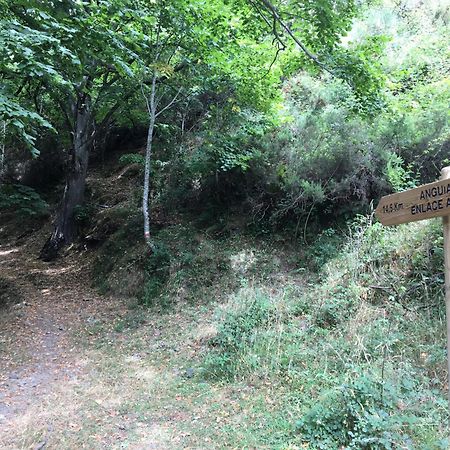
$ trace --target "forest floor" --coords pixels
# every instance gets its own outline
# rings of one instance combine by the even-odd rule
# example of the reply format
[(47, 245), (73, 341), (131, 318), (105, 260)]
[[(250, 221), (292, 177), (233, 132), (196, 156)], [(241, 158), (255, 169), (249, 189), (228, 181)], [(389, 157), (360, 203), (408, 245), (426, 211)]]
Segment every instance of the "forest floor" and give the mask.
[(44, 263), (36, 258), (43, 236), (14, 244), (0, 245), (0, 275), (16, 296), (15, 303), (0, 310), (0, 449), (63, 449), (86, 448), (91, 449), (130, 448), (135, 449), (234, 448), (244, 442), (247, 448), (258, 448), (258, 431), (265, 416), (276, 405), (276, 396), (271, 394), (271, 385), (252, 386), (236, 384), (225, 386), (209, 383), (201, 378), (198, 369), (207, 339), (213, 334), (213, 306), (184, 306), (168, 314), (160, 314), (128, 304), (122, 299), (98, 295), (91, 285), (89, 274), (90, 257), (87, 252), (70, 252), (53, 263)]

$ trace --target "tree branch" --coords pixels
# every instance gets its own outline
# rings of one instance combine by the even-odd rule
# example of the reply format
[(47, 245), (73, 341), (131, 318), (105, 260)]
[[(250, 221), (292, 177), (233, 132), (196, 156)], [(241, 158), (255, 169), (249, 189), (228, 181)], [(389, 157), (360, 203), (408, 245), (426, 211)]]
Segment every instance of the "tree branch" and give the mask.
[(166, 110), (170, 108), (176, 101), (182, 90), (182, 88), (180, 88), (176, 94), (168, 104), (159, 111), (156, 113), (155, 118), (156, 118)]
[[(309, 50), (292, 31), (288, 25), (284, 22), (275, 6), (271, 4), (268, 0), (256, 0), (261, 2), (271, 15), (273, 19), (272, 31), (277, 41), (284, 45), (284, 42), (280, 38), (278, 31), (276, 28), (276, 22), (280, 25), (303, 52), (307, 57), (324, 70), (333, 76), (335, 75), (324, 63), (320, 61), (318, 57)], [(250, 0), (250, 3), (254, 5), (254, 1)]]
[(116, 112), (121, 106), (122, 105), (134, 95), (134, 91), (131, 91), (126, 94), (119, 99), (109, 110), (105, 115), (100, 124), (97, 128), (95, 133), (96, 135), (100, 133), (108, 124), (110, 120)]

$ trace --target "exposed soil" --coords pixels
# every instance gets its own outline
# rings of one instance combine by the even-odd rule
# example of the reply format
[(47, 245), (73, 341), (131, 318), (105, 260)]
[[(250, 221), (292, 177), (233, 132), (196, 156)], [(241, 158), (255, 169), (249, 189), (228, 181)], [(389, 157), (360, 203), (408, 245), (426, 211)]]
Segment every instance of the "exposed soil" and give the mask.
[(89, 277), (92, 253), (70, 249), (53, 263), (45, 263), (37, 259), (39, 248), (49, 230), (42, 230), (23, 241), (0, 245), (0, 276), (17, 299), (0, 309), (0, 449), (6, 449), (143, 449), (190, 449), (234, 448), (223, 444), (229, 432), (224, 427), (231, 418), (236, 417), (236, 430), (242, 421), (235, 397), (222, 388), (196, 381), (197, 369), (193, 369), (204, 348), (205, 337), (211, 333), (211, 312), (204, 311), (201, 306), (186, 307), (169, 315), (159, 314), (140, 308), (133, 308), (123, 299), (98, 295), (91, 285)]
[[(73, 253), (59, 259), (51, 264), (36, 259), (41, 239), (37, 238), (14, 245), (0, 245), (0, 270), (4, 297), (13, 300), (2, 303), (0, 311), (0, 441), (3, 445), (8, 442), (8, 433), (14, 434), (13, 430), (27, 412), (37, 406), (52, 393), (55, 386), (74, 382), (83, 377), (85, 364), (80, 359), (73, 337), (76, 332), (90, 323), (119, 315), (124, 311), (124, 305), (117, 300), (98, 296), (90, 287), (89, 272), (88, 268), (89, 260), (86, 255)], [(21, 446), (16, 443), (11, 443), (13, 449)], [(49, 431), (52, 424), (48, 424)]]
[[(0, 449), (107, 449), (118, 448), (141, 449), (170, 449), (199, 448), (197, 434), (191, 432), (191, 422), (198, 408), (203, 409), (203, 402), (194, 407), (201, 397), (193, 383), (191, 393), (179, 393), (187, 379), (185, 366), (201, 349), (200, 341), (192, 343), (192, 332), (196, 340), (206, 325), (201, 323), (203, 315), (196, 310), (190, 315), (184, 311), (164, 318), (152, 315), (151, 311), (131, 310), (127, 299), (99, 295), (92, 286), (91, 267), (95, 252), (72, 247), (65, 250), (58, 259), (50, 263), (38, 259), (39, 250), (50, 232), (49, 223), (39, 230), (26, 227), (22, 230), (7, 220), (0, 228)], [(92, 195), (105, 211), (110, 212), (131, 181), (115, 173), (107, 179), (96, 175), (89, 179)], [(111, 223), (100, 213), (92, 234), (96, 243), (102, 243), (111, 233)], [(210, 449), (210, 434), (201, 437)], [(125, 196), (122, 200), (126, 203), (131, 196)]]
[[(46, 263), (36, 257), (50, 231), (48, 223), (43, 229), (30, 232), (0, 226), (0, 449), (90, 449), (142, 449), (179, 450), (183, 449), (264, 448), (259, 442), (260, 421), (278, 402), (270, 384), (224, 386), (208, 382), (201, 374), (201, 366), (208, 342), (215, 332), (213, 316), (220, 297), (207, 304), (186, 305), (181, 289), (176, 308), (168, 314), (155, 312), (150, 309), (132, 308), (124, 298), (99, 295), (93, 287), (90, 277), (95, 250), (85, 251), (75, 247), (69, 248), (54, 262)], [(114, 207), (115, 195), (127, 190), (128, 180), (119, 185), (115, 173), (107, 180), (100, 175), (91, 179), (93, 195), (102, 207), (90, 237), (100, 246), (111, 234), (119, 218), (110, 217)], [(117, 295), (131, 282), (129, 277), (119, 277)]]

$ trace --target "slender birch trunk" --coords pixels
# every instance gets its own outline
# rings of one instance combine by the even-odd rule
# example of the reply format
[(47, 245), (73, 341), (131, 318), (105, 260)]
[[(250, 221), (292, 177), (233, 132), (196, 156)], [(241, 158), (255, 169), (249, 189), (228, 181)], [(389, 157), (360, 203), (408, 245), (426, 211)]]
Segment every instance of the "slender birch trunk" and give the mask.
[(144, 219), (144, 237), (146, 242), (152, 252), (154, 249), (154, 245), (151, 238), (150, 227), (149, 192), (150, 194), (150, 177), (152, 153), (153, 136), (156, 118), (156, 84), (157, 78), (155, 73), (152, 78), (150, 97), (146, 99), (150, 122), (149, 120), (149, 125), (146, 148), (145, 161), (144, 181), (143, 198), (142, 206)]
[(4, 119), (2, 122), (2, 132), (1, 136), (0, 153), (0, 183), (5, 170), (5, 152), (6, 142), (5, 144), (6, 138), (6, 122)]

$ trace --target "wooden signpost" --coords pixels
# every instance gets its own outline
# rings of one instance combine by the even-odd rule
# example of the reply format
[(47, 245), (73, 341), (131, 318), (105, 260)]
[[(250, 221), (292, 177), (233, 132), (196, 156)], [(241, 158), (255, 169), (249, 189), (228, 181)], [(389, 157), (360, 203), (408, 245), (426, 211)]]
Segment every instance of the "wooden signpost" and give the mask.
[(445, 280), (445, 294), (447, 326), (447, 353), (448, 375), (448, 391), (449, 411), (450, 413), (450, 166), (441, 170), (441, 180), (436, 182), (424, 185), (413, 189), (383, 197), (380, 201), (375, 213), (382, 224), (387, 226), (422, 220), (437, 217), (443, 217), (445, 268), (444, 266)]
[(446, 216), (450, 215), (450, 179), (441, 179), (440, 181), (420, 186), (420, 187), (383, 197), (380, 202), (375, 212), (377, 217), (383, 225), (396, 225), (409, 222), (416, 221), (442, 216)]

